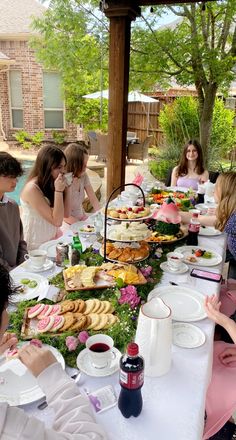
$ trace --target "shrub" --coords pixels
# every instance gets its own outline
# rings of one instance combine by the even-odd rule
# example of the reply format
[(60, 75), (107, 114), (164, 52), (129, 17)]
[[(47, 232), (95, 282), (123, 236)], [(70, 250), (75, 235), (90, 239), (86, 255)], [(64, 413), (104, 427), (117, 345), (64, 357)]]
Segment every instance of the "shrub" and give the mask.
[(52, 134), (53, 139), (56, 144), (61, 145), (65, 142), (65, 137), (66, 137), (65, 133), (57, 132), (58, 131), (53, 131)]
[[(159, 123), (164, 133), (164, 141), (161, 149), (156, 156), (156, 160), (149, 163), (149, 168), (151, 173), (160, 180), (165, 180), (169, 169), (178, 164), (183, 146), (189, 139), (194, 138), (199, 139), (199, 126), (198, 103), (197, 99), (192, 97), (182, 97), (176, 99), (173, 103), (167, 104), (160, 113)], [(225, 108), (222, 99), (216, 99), (213, 116), (212, 129), (210, 143), (208, 150), (208, 156), (206, 160), (209, 169), (214, 170), (221, 170), (220, 162), (235, 148), (236, 142), (236, 132), (233, 126), (234, 115), (233, 111)], [(232, 170), (232, 163), (230, 167)]]
[(31, 136), (32, 143), (37, 146), (40, 146), (43, 141), (44, 137), (44, 132), (37, 132), (35, 135)]

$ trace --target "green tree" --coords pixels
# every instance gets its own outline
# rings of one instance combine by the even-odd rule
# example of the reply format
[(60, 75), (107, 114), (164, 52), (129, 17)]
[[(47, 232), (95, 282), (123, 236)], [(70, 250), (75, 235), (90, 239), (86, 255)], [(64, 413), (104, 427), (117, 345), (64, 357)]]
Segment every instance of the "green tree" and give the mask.
[[(86, 124), (87, 128), (93, 128), (99, 125), (100, 105), (97, 100), (89, 100), (82, 98), (83, 95), (100, 89), (100, 87), (106, 88), (108, 81), (108, 70), (107, 65), (108, 61), (107, 28), (107, 21), (95, 6), (99, 6), (97, 1), (63, 0), (51, 0), (49, 7), (42, 18), (33, 19), (33, 28), (38, 32), (38, 36), (33, 38), (32, 42), (32, 46), (36, 51), (37, 58), (43, 65), (45, 69), (56, 70), (61, 74), (63, 88), (62, 92), (66, 103), (67, 111), (66, 115), (67, 119), (73, 122)], [(104, 101), (104, 121), (107, 121), (107, 103)]]
[(148, 87), (148, 89), (159, 81), (166, 85), (172, 77), (176, 78), (178, 84), (185, 85), (195, 84), (198, 96), (200, 129), (200, 141), (206, 154), (210, 139), (214, 105), (217, 93), (221, 89), (227, 89), (235, 74), (234, 69), (236, 61), (236, 28), (235, 24), (236, 14), (236, 0), (223, 0), (204, 4), (198, 4), (184, 5), (176, 7), (168, 6), (169, 10), (173, 12), (179, 20), (174, 26), (164, 27), (156, 29), (156, 19), (164, 9), (154, 7), (154, 17), (151, 21), (145, 18), (146, 28), (139, 26), (133, 29), (131, 67), (133, 80), (140, 84), (141, 88)]

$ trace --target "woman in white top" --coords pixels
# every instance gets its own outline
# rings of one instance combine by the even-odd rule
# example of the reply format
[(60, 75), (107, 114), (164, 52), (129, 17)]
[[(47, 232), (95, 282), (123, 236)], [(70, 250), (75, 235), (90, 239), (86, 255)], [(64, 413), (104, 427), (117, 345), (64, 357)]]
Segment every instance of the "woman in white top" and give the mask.
[(71, 206), (70, 215), (68, 216), (65, 215), (64, 221), (69, 224), (75, 223), (75, 222), (88, 219), (83, 207), (83, 203), (85, 196), (85, 190), (95, 212), (100, 209), (100, 205), (95, 193), (93, 189), (88, 176), (86, 172), (87, 163), (89, 158), (88, 151), (84, 143), (80, 142), (81, 143), (72, 143), (67, 146), (65, 150), (65, 154), (67, 162), (67, 172), (72, 172), (74, 177), (71, 187)]
[(41, 148), (37, 156), (35, 164), (22, 191), (21, 196), (22, 220), (24, 231), (24, 236), (28, 246), (28, 250), (37, 249), (43, 243), (56, 238), (61, 235), (60, 227), (63, 221), (63, 217), (68, 215), (70, 211), (70, 188), (67, 187), (66, 180), (64, 176), (66, 164), (66, 159), (64, 154), (58, 147), (49, 145)]
[[(48, 405), (52, 408), (54, 413), (53, 424), (51, 428), (46, 427), (43, 422), (35, 417), (30, 417), (21, 409), (14, 406), (10, 406), (5, 402), (0, 402), (0, 436), (1, 440), (27, 440), (31, 439), (42, 440), (106, 440), (107, 436), (102, 428), (95, 420), (88, 397), (81, 394), (77, 384), (63, 371), (61, 366), (56, 360), (51, 351), (28, 344), (19, 350), (18, 355), (20, 360), (36, 378), (38, 385), (45, 394)], [(0, 282), (1, 286), (0, 305), (0, 354), (2, 355), (7, 349), (15, 347), (18, 341), (15, 335), (11, 333), (4, 333), (8, 325), (8, 314), (6, 309), (11, 296), (18, 289), (13, 289), (8, 271), (0, 264)]]

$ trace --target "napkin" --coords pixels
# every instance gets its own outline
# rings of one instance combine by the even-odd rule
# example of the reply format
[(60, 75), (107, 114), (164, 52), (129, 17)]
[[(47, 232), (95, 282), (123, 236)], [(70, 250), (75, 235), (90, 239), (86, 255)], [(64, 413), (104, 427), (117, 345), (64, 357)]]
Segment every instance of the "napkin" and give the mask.
[(46, 298), (54, 302), (57, 302), (57, 296), (60, 290), (60, 289), (52, 285), (49, 285), (48, 289), (44, 290), (42, 288), (42, 290), (38, 297), (38, 302)]

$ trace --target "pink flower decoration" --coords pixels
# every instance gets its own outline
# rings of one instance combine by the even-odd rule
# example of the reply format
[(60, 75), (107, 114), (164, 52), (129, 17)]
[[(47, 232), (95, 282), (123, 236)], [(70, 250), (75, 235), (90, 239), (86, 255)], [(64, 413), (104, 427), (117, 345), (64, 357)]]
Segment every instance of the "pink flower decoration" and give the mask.
[(78, 338), (79, 342), (84, 343), (85, 343), (89, 336), (89, 334), (85, 331), (83, 331), (79, 333)]
[(73, 351), (76, 350), (77, 346), (78, 346), (79, 342), (77, 338), (73, 336), (69, 336), (67, 337), (66, 338), (66, 345), (69, 351)]
[(141, 268), (140, 270), (144, 277), (147, 278), (149, 277), (152, 272), (152, 268), (153, 270), (152, 266), (148, 266), (145, 268)]
[(141, 299), (138, 295), (137, 292), (137, 290), (135, 286), (130, 285), (128, 286), (120, 289), (120, 291), (121, 295), (118, 301), (120, 305), (121, 304), (125, 303), (129, 304), (131, 309), (134, 309), (139, 303)]

